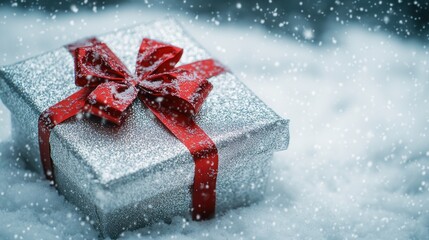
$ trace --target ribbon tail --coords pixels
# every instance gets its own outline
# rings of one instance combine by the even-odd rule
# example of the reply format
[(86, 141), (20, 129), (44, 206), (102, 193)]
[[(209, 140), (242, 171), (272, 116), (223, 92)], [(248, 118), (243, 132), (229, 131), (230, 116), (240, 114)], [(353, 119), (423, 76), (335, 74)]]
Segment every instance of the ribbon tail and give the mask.
[(191, 63), (179, 66), (178, 69), (183, 69), (196, 74), (198, 77), (206, 79), (216, 76), (220, 74), (229, 71), (222, 64), (217, 61), (213, 59), (206, 59), (204, 60), (196, 61)]
[(39, 116), (38, 127), (39, 146), (41, 161), (42, 165), (45, 176), (49, 181), (54, 181), (53, 164), (50, 154), (50, 146), (49, 141), (50, 135), (50, 131), (52, 128), (46, 125), (44, 120), (41, 116), (40, 118)]
[(76, 115), (81, 112), (85, 105), (87, 96), (91, 93), (92, 89), (87, 87), (85, 87), (76, 92), (53, 106), (46, 110), (40, 115), (38, 123), (39, 145), (40, 155), (43, 168), (46, 177), (53, 185), (54, 177), (53, 164), (51, 156), (51, 151), (49, 139), (51, 130), (57, 125)]
[(195, 163), (195, 171), (194, 180), (192, 188), (192, 214), (193, 220), (205, 220), (215, 217), (216, 195), (216, 182), (218, 171), (218, 153), (216, 145), (212, 140), (195, 122), (190, 116), (183, 113), (174, 113), (169, 110), (162, 110), (152, 107), (149, 101), (141, 97), (142, 101), (173, 135), (177, 137), (189, 150)]

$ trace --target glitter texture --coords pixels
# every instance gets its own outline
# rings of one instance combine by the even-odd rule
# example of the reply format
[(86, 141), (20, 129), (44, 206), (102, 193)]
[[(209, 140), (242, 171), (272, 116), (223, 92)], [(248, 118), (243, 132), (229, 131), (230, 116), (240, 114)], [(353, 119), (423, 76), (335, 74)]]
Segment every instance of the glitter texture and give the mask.
[[(187, 215), (191, 204), (190, 188), (193, 182), (194, 168), (192, 157), (186, 147), (160, 124), (140, 101), (134, 101), (122, 126), (118, 127), (93, 118), (80, 117), (72, 119), (54, 128), (51, 137), (51, 152), (59, 191), (91, 218), (103, 236), (116, 236), (124, 230), (137, 228), (161, 220), (166, 220), (176, 215)], [(261, 101), (230, 72), (208, 79), (214, 86), (196, 119), (197, 123), (215, 142), (219, 152), (219, 173), (217, 181), (217, 199), (216, 208), (218, 213), (256, 201), (262, 197), (270, 163), (270, 157), (274, 151), (286, 149), (289, 141), (288, 120), (282, 119)], [(0, 75), (1, 99), (13, 114), (14, 135), (17, 146), (30, 146), (20, 150), (32, 167), (41, 171), (37, 138), (37, 121), (41, 112), (78, 90), (74, 83), (74, 66), (72, 57), (64, 47), (1, 69)], [(185, 49), (179, 65), (212, 57), (192, 39), (173, 19), (167, 19), (99, 36), (125, 64), (130, 71), (134, 71), (137, 54), (141, 40), (145, 37), (169, 43)]]

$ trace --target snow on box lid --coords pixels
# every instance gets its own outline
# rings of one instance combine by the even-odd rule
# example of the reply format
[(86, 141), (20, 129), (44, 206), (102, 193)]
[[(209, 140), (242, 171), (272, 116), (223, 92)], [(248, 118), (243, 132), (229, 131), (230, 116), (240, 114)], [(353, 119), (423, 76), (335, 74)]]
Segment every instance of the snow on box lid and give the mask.
[[(132, 178), (139, 177), (164, 169), (169, 169), (180, 165), (192, 163), (192, 157), (186, 147), (158, 122), (149, 110), (139, 101), (135, 101), (129, 109), (129, 114), (120, 127), (99, 124), (100, 122), (85, 118), (79, 119), (73, 118), (55, 127), (51, 136), (51, 144), (54, 164), (60, 169), (88, 174), (99, 183), (105, 186), (110, 186)], [(282, 119), (259, 99), (230, 72), (208, 79), (214, 87), (196, 118), (196, 122), (214, 141), (218, 149), (220, 162), (237, 156), (252, 155), (286, 149), (289, 141), (288, 120)], [(28, 129), (31, 133), (34, 158), (38, 158), (37, 121), (41, 112), (80, 89), (74, 84), (74, 67), (73, 58), (64, 47), (21, 62), (1, 68), (1, 96), (3, 101), (15, 117), (25, 119)], [(168, 19), (139, 25), (96, 37), (108, 45), (112, 50), (125, 64), (130, 71), (134, 71), (136, 58), (140, 43), (144, 37), (158, 40), (183, 48), (185, 52), (177, 66), (212, 57), (190, 37), (175, 20)], [(55, 144), (59, 144), (66, 149), (78, 160), (73, 162), (67, 157), (55, 157)], [(193, 168), (189, 168), (189, 176), (193, 176)], [(32, 110), (25, 111), (26, 107)]]

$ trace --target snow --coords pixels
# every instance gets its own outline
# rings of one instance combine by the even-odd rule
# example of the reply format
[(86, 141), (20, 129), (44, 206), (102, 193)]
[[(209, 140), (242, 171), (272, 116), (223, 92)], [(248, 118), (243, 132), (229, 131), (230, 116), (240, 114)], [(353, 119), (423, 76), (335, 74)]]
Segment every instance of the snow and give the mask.
[[(181, 16), (180, 20), (196, 39), (226, 65), (268, 104), (284, 117), (291, 119), (291, 141), (289, 150), (275, 154), (272, 171), (265, 200), (251, 206), (232, 210), (210, 221), (194, 222), (178, 217), (174, 218), (171, 224), (161, 223), (136, 231), (124, 233), (123, 239), (136, 239), (149, 236), (155, 239), (193, 239), (198, 238), (265, 239), (425, 239), (429, 234), (429, 168), (428, 127), (429, 111), (428, 94), (429, 86), (428, 48), (420, 43), (392, 38), (385, 33), (374, 33), (357, 26), (331, 26), (335, 30), (320, 46), (305, 44), (289, 38), (274, 38), (262, 29), (238, 25), (218, 25)], [(27, 169), (13, 150), (10, 134), (10, 113), (1, 104), (0, 112), (0, 239), (97, 239), (97, 233), (86, 219), (39, 175)], [(79, 11), (79, 15), (58, 15), (54, 18), (36, 13), (22, 13), (19, 9), (1, 8), (0, 14), (3, 18), (0, 31), (4, 33), (0, 39), (1, 64), (8, 64), (57, 47), (81, 37), (96, 34), (135, 23), (159, 18), (164, 14), (158, 10), (140, 11), (131, 5), (122, 7), (120, 11), (107, 10), (94, 13)]]

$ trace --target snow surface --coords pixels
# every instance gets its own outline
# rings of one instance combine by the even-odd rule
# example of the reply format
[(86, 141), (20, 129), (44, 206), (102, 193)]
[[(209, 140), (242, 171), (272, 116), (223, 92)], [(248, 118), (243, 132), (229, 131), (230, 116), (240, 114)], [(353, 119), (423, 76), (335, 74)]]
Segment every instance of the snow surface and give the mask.
[[(176, 216), (171, 224), (161, 223), (137, 231), (124, 233), (123, 239), (146, 237), (161, 239), (225, 238), (231, 239), (427, 239), (429, 235), (429, 155), (428, 132), (429, 111), (428, 94), (429, 86), (428, 48), (419, 43), (390, 38), (386, 33), (371, 33), (357, 26), (332, 26), (338, 34), (328, 37), (321, 46), (304, 44), (288, 38), (274, 38), (261, 29), (238, 25), (216, 25), (203, 21), (180, 16), (180, 20), (196, 39), (234, 72), (268, 104), (284, 117), (291, 119), (291, 141), (289, 150), (276, 154), (265, 200), (251, 206), (233, 210), (211, 221), (193, 222)], [(41, 176), (27, 169), (11, 146), (9, 112), (0, 105), (0, 239), (97, 239), (97, 233), (79, 212), (43, 180)], [(21, 12), (14, 8), (0, 8), (0, 59), (0, 64), (8, 64), (57, 47), (81, 37), (109, 31), (115, 28), (159, 18), (165, 15), (158, 10), (143, 12), (132, 6), (125, 6), (118, 10), (110, 10), (93, 14), (89, 12), (52, 16)]]

